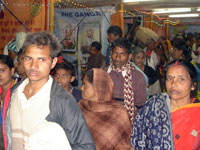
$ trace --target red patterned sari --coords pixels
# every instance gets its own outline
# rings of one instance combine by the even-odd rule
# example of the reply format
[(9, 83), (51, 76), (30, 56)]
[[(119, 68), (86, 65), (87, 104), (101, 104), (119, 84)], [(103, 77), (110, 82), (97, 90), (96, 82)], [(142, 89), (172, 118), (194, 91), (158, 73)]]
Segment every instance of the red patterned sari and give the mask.
[(200, 150), (200, 103), (192, 103), (194, 104), (189, 104), (182, 107), (172, 112), (171, 116), (172, 120), (173, 137), (174, 139), (175, 149), (177, 150), (181, 150), (185, 149), (190, 150)]

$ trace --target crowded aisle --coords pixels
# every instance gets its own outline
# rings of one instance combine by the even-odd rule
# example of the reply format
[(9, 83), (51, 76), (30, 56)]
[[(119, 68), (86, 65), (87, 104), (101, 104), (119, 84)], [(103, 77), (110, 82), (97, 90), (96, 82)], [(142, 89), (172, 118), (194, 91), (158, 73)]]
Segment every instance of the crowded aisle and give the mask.
[(200, 23), (200, 0), (185, 1), (171, 0), (77, 0), (66, 1), (62, 0), (32, 0), (28, 2), (21, 0), (0, 0), (0, 107), (1, 112), (0, 121), (0, 150), (107, 150), (196, 150), (200, 150)]

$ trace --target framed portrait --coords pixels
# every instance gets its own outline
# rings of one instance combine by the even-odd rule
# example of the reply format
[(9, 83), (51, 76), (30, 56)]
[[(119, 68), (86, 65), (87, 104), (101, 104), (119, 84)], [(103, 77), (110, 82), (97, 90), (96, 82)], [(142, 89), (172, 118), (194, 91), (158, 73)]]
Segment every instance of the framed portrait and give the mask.
[(80, 35), (80, 48), (82, 53), (88, 53), (89, 49), (89, 45), (90, 46), (92, 42), (96, 41), (100, 42), (101, 38), (100, 35), (101, 37), (100, 31), (101, 27), (100, 29), (100, 23), (98, 22), (85, 22), (87, 23), (82, 23), (82, 24), (79, 29)]
[(72, 52), (76, 52), (77, 39), (77, 35), (78, 27), (77, 29), (76, 24), (70, 23), (65, 23), (63, 24), (62, 25), (62, 36), (61, 43), (63, 47), (64, 50), (67, 51)]

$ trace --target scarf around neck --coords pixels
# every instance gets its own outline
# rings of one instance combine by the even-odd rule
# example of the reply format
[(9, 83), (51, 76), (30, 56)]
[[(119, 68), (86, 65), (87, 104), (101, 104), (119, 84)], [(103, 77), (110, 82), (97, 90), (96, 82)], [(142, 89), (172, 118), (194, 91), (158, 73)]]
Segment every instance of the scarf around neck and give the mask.
[(127, 110), (132, 124), (133, 124), (134, 116), (135, 105), (134, 104), (134, 94), (132, 84), (132, 75), (131, 70), (135, 68), (129, 60), (121, 69), (117, 68), (116, 69), (112, 62), (109, 68), (108, 67), (108, 72), (110, 72), (112, 70), (117, 72), (121, 72), (123, 77), (124, 77), (124, 106)]

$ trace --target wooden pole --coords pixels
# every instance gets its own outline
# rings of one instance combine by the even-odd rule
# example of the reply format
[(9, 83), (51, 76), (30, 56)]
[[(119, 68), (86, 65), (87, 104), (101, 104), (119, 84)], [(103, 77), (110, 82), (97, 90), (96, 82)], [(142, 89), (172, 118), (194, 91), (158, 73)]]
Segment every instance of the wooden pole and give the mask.
[(123, 0), (121, 0), (120, 3), (120, 18), (121, 16), (120, 21), (120, 26), (122, 30), (122, 35), (124, 38), (124, 14), (123, 16), (124, 9), (124, 5)]
[(54, 30), (54, 2), (55, 4), (54, 0), (51, 0), (50, 3), (50, 17), (49, 30), (52, 34)]
[(152, 31), (153, 27), (153, 17), (154, 19), (153, 14), (151, 14), (150, 18), (151, 16), (150, 21), (150, 28)]
[[(165, 23), (165, 35), (166, 39), (170, 40), (169, 39), (169, 22), (167, 20)], [(169, 20), (169, 18), (166, 19)]]
[(111, 25), (117, 25), (121, 27), (123, 34), (122, 36), (124, 36), (124, 24), (123, 17), (124, 7), (123, 0), (120, 0), (120, 4), (118, 4), (117, 11), (116, 13), (111, 16)]

